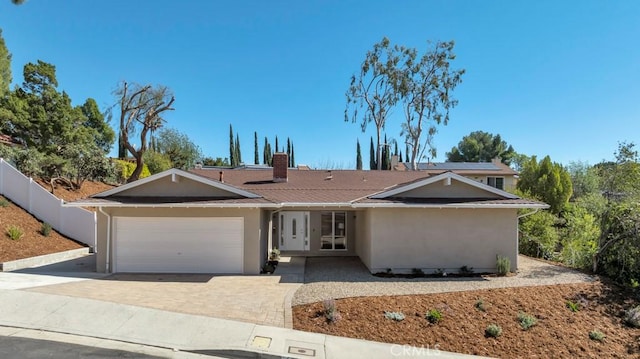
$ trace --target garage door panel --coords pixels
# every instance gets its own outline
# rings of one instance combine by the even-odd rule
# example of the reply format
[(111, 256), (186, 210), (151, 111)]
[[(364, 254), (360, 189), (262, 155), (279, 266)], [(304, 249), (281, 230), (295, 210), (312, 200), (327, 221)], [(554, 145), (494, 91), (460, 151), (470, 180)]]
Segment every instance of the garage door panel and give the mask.
[(154, 272), (177, 273), (243, 273), (243, 239), (244, 221), (242, 217), (234, 218), (221, 217), (211, 218), (172, 218), (146, 217), (142, 218), (116, 217), (114, 222), (116, 261), (115, 270), (119, 272)]

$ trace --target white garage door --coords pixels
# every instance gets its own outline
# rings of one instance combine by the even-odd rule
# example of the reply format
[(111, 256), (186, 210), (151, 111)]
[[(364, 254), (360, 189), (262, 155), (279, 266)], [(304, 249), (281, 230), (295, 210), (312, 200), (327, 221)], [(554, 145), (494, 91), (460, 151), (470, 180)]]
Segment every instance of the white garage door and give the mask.
[(236, 218), (221, 217), (216, 218), (140, 217), (114, 217), (114, 254), (115, 259), (114, 272), (198, 273), (243, 273), (243, 232), (244, 222), (242, 217)]

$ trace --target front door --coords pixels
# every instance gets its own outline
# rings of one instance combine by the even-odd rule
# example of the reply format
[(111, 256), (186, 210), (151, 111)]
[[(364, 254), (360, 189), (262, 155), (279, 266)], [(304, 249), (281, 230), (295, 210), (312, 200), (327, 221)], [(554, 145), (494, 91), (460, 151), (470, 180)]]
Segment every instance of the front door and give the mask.
[(299, 251), (309, 250), (309, 212), (300, 212), (286, 211), (280, 213), (280, 250)]

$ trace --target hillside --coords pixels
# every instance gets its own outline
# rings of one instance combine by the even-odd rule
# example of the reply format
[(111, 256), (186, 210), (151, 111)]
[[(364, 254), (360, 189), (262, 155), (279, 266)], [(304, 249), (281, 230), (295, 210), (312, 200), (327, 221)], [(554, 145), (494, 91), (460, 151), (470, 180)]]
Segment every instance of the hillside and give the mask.
[[(53, 230), (46, 236), (41, 233), (42, 223), (23, 209), (4, 197), (0, 195), (0, 262), (26, 258), (46, 254), (54, 253), (84, 247), (84, 245), (67, 238)], [(86, 182), (80, 191), (70, 191), (58, 186), (54, 191), (55, 195), (67, 201), (71, 201), (89, 196), (96, 193), (101, 192), (113, 187), (102, 183)], [(8, 234), (8, 228), (15, 226), (21, 230), (22, 236), (15, 240), (11, 239)], [(50, 191), (50, 185), (40, 183), (45, 188)]]

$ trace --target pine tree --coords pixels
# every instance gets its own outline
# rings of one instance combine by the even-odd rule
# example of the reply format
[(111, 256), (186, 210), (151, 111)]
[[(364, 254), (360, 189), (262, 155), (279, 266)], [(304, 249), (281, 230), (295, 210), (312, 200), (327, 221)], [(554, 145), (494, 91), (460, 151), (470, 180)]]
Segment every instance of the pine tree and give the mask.
[(361, 149), (360, 144), (358, 139), (357, 141), (357, 145), (356, 164), (356, 169), (358, 170), (362, 170), (362, 162)]
[(254, 164), (257, 165), (261, 162), (259, 160), (259, 156), (258, 139), (257, 132), (254, 131)]
[(243, 163), (241, 155), (240, 145), (239, 136), (237, 133), (236, 135), (235, 147), (236, 163), (237, 161), (236, 166), (238, 166), (242, 163)]
[(373, 141), (373, 139), (371, 136), (370, 153), (370, 169), (373, 170), (377, 169), (376, 158), (376, 154)]
[(235, 151), (234, 136), (232, 126), (230, 123), (229, 138), (229, 146), (230, 166), (232, 167), (236, 167), (237, 165), (237, 160)]

